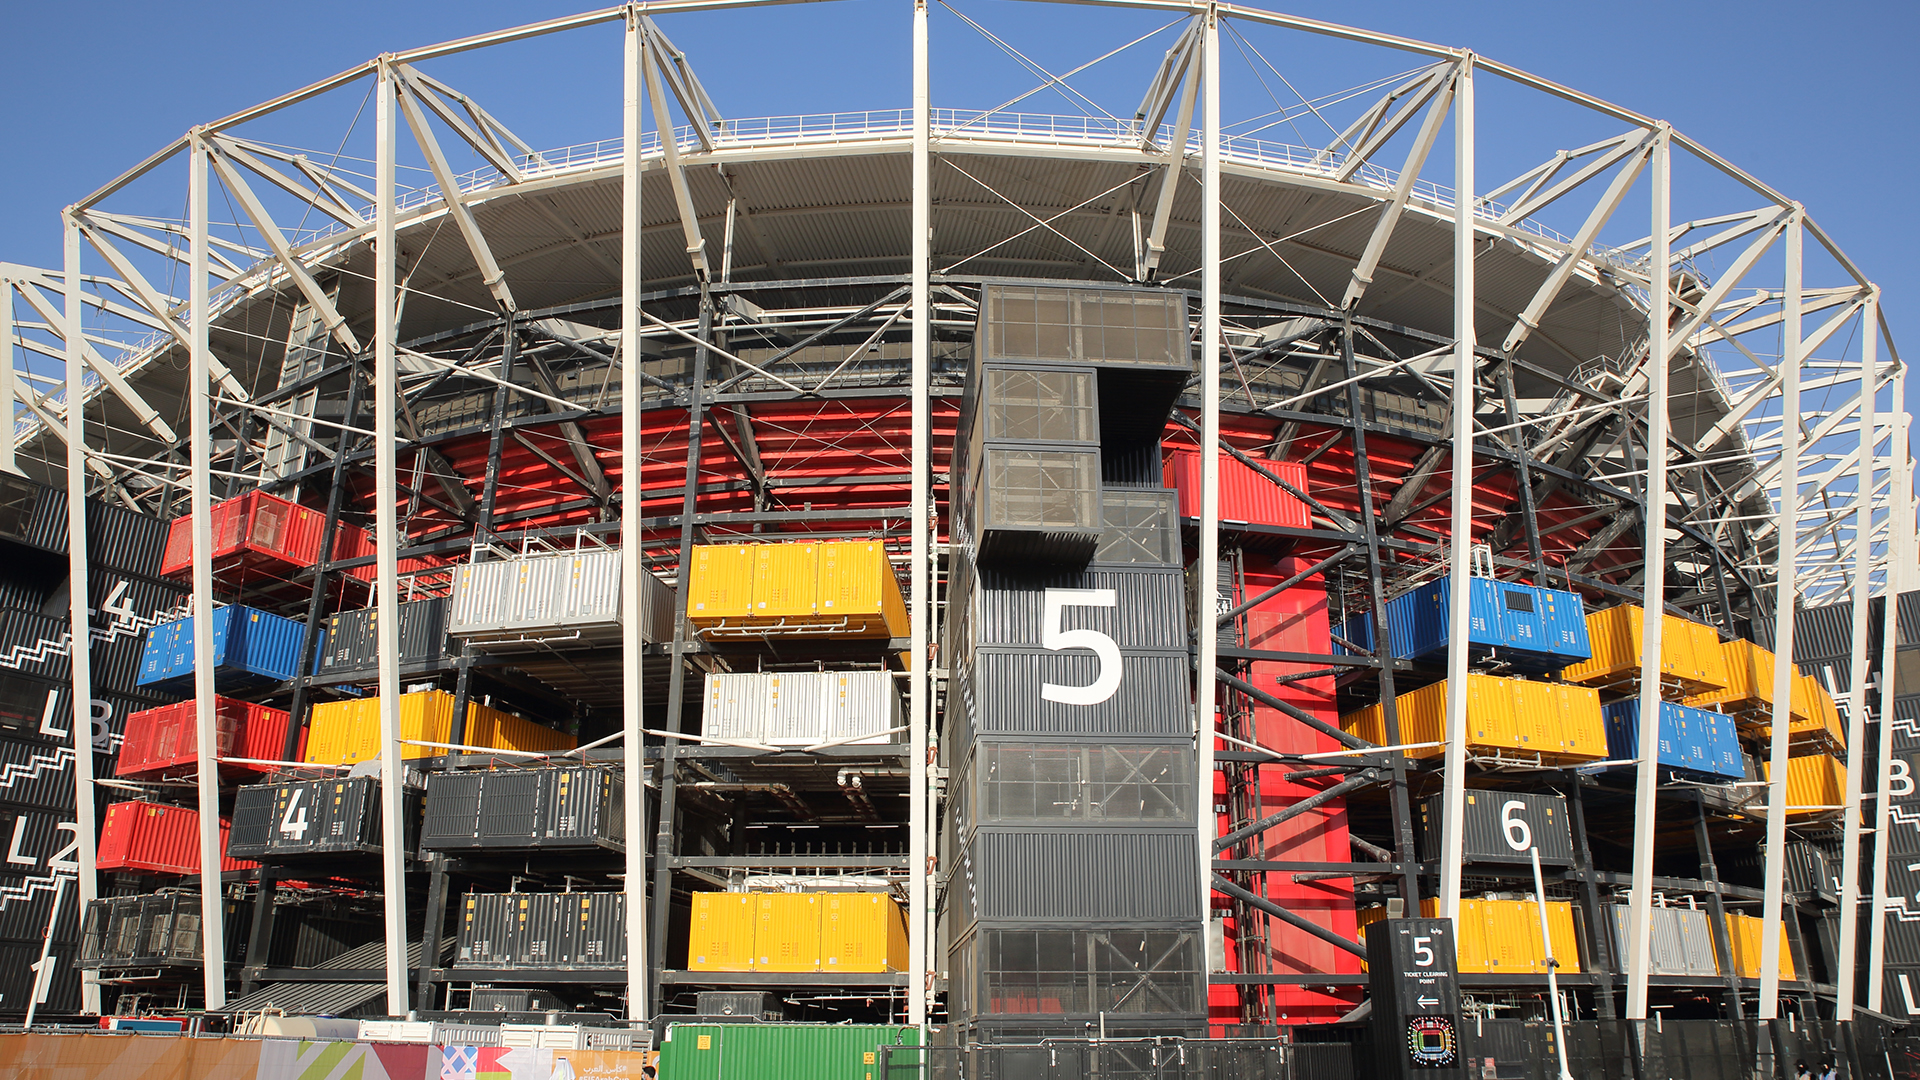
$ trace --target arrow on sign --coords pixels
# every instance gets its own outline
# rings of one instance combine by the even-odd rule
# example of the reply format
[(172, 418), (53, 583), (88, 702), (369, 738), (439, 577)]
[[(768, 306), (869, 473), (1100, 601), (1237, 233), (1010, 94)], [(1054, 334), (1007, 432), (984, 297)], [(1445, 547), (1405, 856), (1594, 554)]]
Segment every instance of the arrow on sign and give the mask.
[(1422, 996), (1416, 999), (1416, 1003), (1422, 1007), (1436, 1006), (1441, 1003), (1438, 999)]

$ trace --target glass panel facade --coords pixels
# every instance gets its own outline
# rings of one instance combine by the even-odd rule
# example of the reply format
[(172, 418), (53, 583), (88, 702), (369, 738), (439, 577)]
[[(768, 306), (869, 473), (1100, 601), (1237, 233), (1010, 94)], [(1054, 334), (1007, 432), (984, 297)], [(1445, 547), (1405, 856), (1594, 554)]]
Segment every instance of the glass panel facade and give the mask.
[(986, 439), (1058, 442), (1093, 442), (1099, 439), (1095, 411), (1096, 394), (1093, 373), (1005, 368), (986, 369), (985, 434)]
[(989, 447), (984, 453), (984, 526), (1022, 526), (1093, 531), (1099, 527), (1099, 473), (1097, 452), (1022, 450)]

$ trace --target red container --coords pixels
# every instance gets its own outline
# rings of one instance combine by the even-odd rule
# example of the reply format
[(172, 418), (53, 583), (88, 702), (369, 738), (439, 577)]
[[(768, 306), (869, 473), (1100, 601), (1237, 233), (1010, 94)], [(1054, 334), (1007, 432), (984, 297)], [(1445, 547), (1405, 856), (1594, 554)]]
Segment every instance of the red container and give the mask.
[[(1222, 453), (1219, 459), (1219, 516), (1222, 523), (1310, 528), (1309, 512), (1304, 502), (1230, 455)], [(1201, 494), (1200, 457), (1196, 450), (1173, 450), (1165, 464), (1165, 485), (1178, 490), (1179, 513), (1184, 517), (1200, 517)], [(1298, 490), (1307, 492), (1305, 467), (1292, 461), (1262, 461), (1261, 466)]]
[[(213, 558), (216, 573), (244, 567), (282, 576), (293, 570), (311, 566), (318, 560), (325, 515), (319, 511), (258, 491), (221, 502), (212, 508)], [(161, 563), (161, 575), (173, 577), (190, 575), (192, 558), (191, 515), (173, 520)]]
[[(337, 531), (333, 557), (335, 561), (362, 558), (371, 558), (378, 553), (371, 533), (356, 526), (341, 523)], [(446, 565), (444, 560), (431, 557), (417, 557), (398, 560), (397, 570), (404, 574)], [(376, 566), (370, 563), (344, 570), (347, 575), (370, 584), (376, 580)]]
[[(160, 779), (195, 775), (197, 764), (195, 701), (190, 700), (129, 714), (115, 774), (123, 778)], [(282, 760), (288, 712), (216, 695), (215, 702), (216, 756), (272, 761)], [(270, 772), (269, 766), (228, 763), (221, 766), (222, 774)]]
[[(199, 859), (198, 812), (187, 808), (147, 802), (123, 802), (108, 806), (97, 849), (97, 868), (102, 871), (126, 871), (178, 875), (197, 875), (200, 870)], [(225, 856), (231, 822), (222, 817), (219, 825), (223, 872), (253, 868), (258, 864)]]

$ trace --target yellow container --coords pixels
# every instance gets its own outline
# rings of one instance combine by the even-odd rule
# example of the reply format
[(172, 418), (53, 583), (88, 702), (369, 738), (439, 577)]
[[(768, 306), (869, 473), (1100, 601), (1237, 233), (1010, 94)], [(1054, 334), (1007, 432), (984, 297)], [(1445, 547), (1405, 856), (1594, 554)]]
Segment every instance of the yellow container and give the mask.
[(818, 612), (824, 617), (843, 618), (849, 621), (848, 631), (864, 636), (907, 637), (910, 632), (906, 605), (884, 545), (879, 543), (843, 542), (819, 544)]
[[(1846, 733), (1835, 700), (1813, 676), (1795, 675), (1793, 679), (1793, 703), (1789, 733), (1789, 743), (1794, 755), (1845, 751)], [(1773, 730), (1771, 723), (1760, 723), (1754, 730), (1763, 742), (1770, 743)], [(1770, 711), (1763, 716), (1771, 720)]]
[[(315, 704), (311, 714), (305, 762), (320, 764), (351, 764), (381, 757), (380, 699), (372, 698)], [(573, 737), (486, 706), (470, 703), (463, 745), (488, 748), (540, 752), (570, 749), (577, 744)], [(453, 694), (436, 690), (399, 696), (399, 738), (420, 742), (449, 743), (451, 734)], [(403, 760), (444, 756), (448, 751), (434, 747), (403, 745)]]
[[(1545, 974), (1548, 961), (1542, 943), (1538, 905), (1532, 901), (1496, 900), (1462, 900), (1456, 928), (1457, 969), (1464, 973)], [(1547, 900), (1547, 927), (1560, 973), (1581, 972), (1572, 901)], [(1438, 899), (1429, 897), (1420, 904), (1423, 916), (1438, 917)]]
[[(1599, 706), (1598, 692), (1590, 688), (1474, 674), (1468, 676), (1467, 720), (1469, 733), (1468, 750), (1475, 754), (1538, 759), (1542, 764), (1602, 760), (1606, 750), (1605, 729)], [(1398, 696), (1396, 702), (1402, 744), (1440, 743), (1445, 737), (1446, 681)], [(1387, 745), (1383, 706), (1376, 704), (1342, 717), (1343, 729), (1378, 745)], [(1403, 752), (1414, 758), (1435, 758), (1444, 754), (1444, 746), (1428, 746)]]
[(829, 893), (821, 895), (822, 911), (820, 934), (820, 970), (834, 972), (877, 973), (906, 970), (909, 956), (905, 911), (887, 893)]
[(818, 585), (819, 544), (764, 544), (755, 548), (751, 621), (757, 625), (800, 619), (811, 620), (818, 614), (819, 608), (816, 597)]
[[(1634, 605), (1622, 605), (1587, 615), (1592, 658), (1562, 670), (1565, 681), (1606, 688), (1624, 688), (1638, 684), (1642, 651), (1642, 609)], [(1661, 655), (1662, 683), (1689, 697), (1726, 689), (1729, 679), (1717, 632), (1712, 627), (1671, 616), (1663, 616)]]
[(688, 621), (708, 637), (755, 636), (783, 632), (819, 636), (867, 638), (904, 638), (910, 633), (904, 599), (883, 544), (861, 542), (707, 545), (696, 548), (689, 570)]
[(751, 617), (755, 561), (754, 552), (759, 545), (702, 545), (695, 548), (690, 562), (687, 589), (687, 617), (693, 626), (707, 626), (724, 619), (739, 620)]
[(777, 972), (814, 972), (821, 968), (821, 898), (819, 894), (797, 893), (752, 893), (754, 918), (753, 937), (753, 961), (755, 970)]
[(743, 972), (754, 970), (755, 896), (743, 893), (718, 893), (696, 892), (692, 896), (688, 957), (688, 969), (700, 971)]
[[(1826, 754), (1811, 754), (1790, 758), (1786, 785), (1787, 821), (1839, 815), (1843, 811), (1847, 776), (1846, 767), (1836, 757)], [(1763, 757), (1762, 765), (1764, 777), (1771, 782), (1771, 761)]]
[[(1736, 976), (1756, 979), (1761, 977), (1765, 922), (1758, 917), (1729, 912), (1726, 917), (1731, 956)], [(1779, 974), (1782, 979), (1791, 980), (1796, 978), (1796, 971), (1784, 923), (1775, 925), (1779, 938)]]
[[(1725, 689), (1693, 695), (1683, 703), (1698, 708), (1716, 708), (1735, 717), (1742, 731), (1765, 731), (1771, 721), (1775, 654), (1741, 638), (1721, 646), (1728, 680)], [(1790, 730), (1796, 745), (1821, 746), (1831, 737), (1835, 749), (1844, 747), (1844, 732), (1840, 730), (1835, 709), (1831, 728), (1825, 723), (1820, 699), (1832, 700), (1818, 681), (1795, 671), (1791, 678), (1790, 712), (1794, 722)]]

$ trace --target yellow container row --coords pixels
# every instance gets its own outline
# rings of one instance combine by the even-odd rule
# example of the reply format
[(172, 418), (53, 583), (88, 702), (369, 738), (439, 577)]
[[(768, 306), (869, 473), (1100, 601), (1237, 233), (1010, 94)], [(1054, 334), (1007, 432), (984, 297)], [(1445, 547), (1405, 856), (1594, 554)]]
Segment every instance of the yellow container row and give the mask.
[[(1847, 774), (1846, 766), (1835, 756), (1828, 754), (1810, 754), (1790, 758), (1786, 784), (1787, 819), (1791, 821), (1838, 816), (1844, 809)], [(1763, 757), (1761, 763), (1765, 778), (1771, 782), (1771, 761)], [(1758, 806), (1765, 806), (1764, 799)]]
[[(1458, 971), (1465, 973), (1544, 974), (1548, 968), (1540, 930), (1539, 905), (1532, 901), (1462, 899), (1457, 925), (1456, 948)], [(1733, 973), (1742, 978), (1760, 977), (1764, 923), (1761, 918), (1730, 912), (1726, 918)], [(1572, 901), (1546, 901), (1548, 932), (1560, 974), (1581, 971)], [(1796, 979), (1796, 970), (1784, 925), (1776, 924), (1779, 939), (1779, 975), (1784, 979)], [(1363, 943), (1364, 927), (1385, 917), (1383, 905), (1372, 905), (1356, 913)], [(1439, 918), (1438, 898), (1423, 899), (1420, 912), (1427, 918)]]
[[(351, 764), (381, 757), (380, 701), (377, 697), (317, 704), (311, 712), (305, 762), (320, 764)], [(578, 745), (573, 737), (513, 715), (471, 702), (461, 745), (538, 753), (569, 750)], [(436, 690), (399, 696), (399, 735), (402, 740), (447, 744), (452, 740), (453, 694)], [(402, 745), (402, 758), (411, 759), (444, 756), (448, 750), (426, 746)]]
[(863, 542), (704, 545), (694, 548), (686, 587), (688, 622), (709, 637), (783, 632), (851, 637), (901, 638), (910, 634), (905, 602), (883, 544)]
[[(1544, 765), (1604, 759), (1607, 745), (1598, 692), (1586, 687), (1469, 673), (1467, 680), (1468, 751), (1538, 759)], [(1447, 681), (1443, 681), (1396, 697), (1401, 744), (1441, 743), (1445, 739)], [(1388, 745), (1383, 706), (1378, 703), (1342, 717), (1342, 729), (1378, 745)], [(1443, 755), (1445, 746), (1435, 745), (1404, 751), (1410, 757), (1431, 758)]]
[[(1566, 681), (1603, 688), (1624, 688), (1638, 683), (1643, 652), (1643, 609), (1634, 605), (1623, 605), (1588, 614), (1587, 622), (1592, 658), (1564, 669), (1561, 674)], [(1726, 688), (1729, 680), (1725, 655), (1715, 628), (1673, 616), (1662, 616), (1661, 667), (1663, 685), (1673, 687), (1686, 695), (1701, 695)]]
[[(1462, 899), (1457, 925), (1456, 944), (1458, 970), (1463, 973), (1546, 974), (1548, 967), (1541, 934), (1539, 904), (1533, 901)], [(1560, 974), (1581, 971), (1572, 902), (1548, 900), (1545, 905), (1548, 930)], [(1430, 918), (1439, 916), (1437, 897), (1422, 900), (1422, 914)]]
[[(1462, 899), (1457, 925), (1456, 942), (1457, 971), (1464, 973), (1545, 974), (1548, 968), (1541, 932), (1539, 906), (1535, 901)], [(1582, 971), (1572, 901), (1546, 901), (1548, 931), (1559, 974)], [(1385, 917), (1385, 907), (1377, 904), (1359, 910), (1356, 920), (1362, 944), (1365, 940), (1364, 927)], [(1439, 900), (1430, 896), (1421, 902), (1422, 917), (1439, 918)]]
[[(1740, 638), (1722, 645), (1728, 677), (1725, 688), (1688, 697), (1684, 703), (1696, 707), (1714, 707), (1738, 718), (1742, 730), (1770, 740), (1775, 657), (1772, 652)], [(1834, 699), (1819, 681), (1795, 670), (1791, 677), (1789, 739), (1796, 750), (1840, 750), (1845, 748), (1846, 735)]]
[[(1764, 921), (1758, 917), (1729, 912), (1726, 917), (1731, 957), (1737, 977), (1758, 979), (1761, 975)], [(1784, 924), (1776, 924), (1779, 941), (1779, 974), (1782, 979), (1790, 980), (1796, 978), (1796, 970)]]
[(887, 893), (696, 893), (692, 897), (688, 958), (689, 970), (720, 972), (821, 972), (880, 973), (905, 970), (909, 961), (905, 911)]

